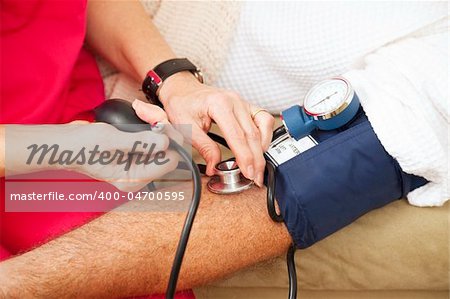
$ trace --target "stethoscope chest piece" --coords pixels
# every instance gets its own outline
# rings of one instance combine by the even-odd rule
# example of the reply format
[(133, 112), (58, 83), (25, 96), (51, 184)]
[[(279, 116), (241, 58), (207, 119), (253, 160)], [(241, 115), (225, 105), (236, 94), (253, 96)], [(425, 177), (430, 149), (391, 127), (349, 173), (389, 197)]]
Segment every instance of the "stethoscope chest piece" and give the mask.
[(227, 194), (238, 193), (248, 189), (252, 186), (253, 182), (243, 176), (236, 162), (232, 160), (228, 160), (219, 163), (215, 166), (216, 174), (208, 181), (207, 186), (210, 191), (217, 194)]

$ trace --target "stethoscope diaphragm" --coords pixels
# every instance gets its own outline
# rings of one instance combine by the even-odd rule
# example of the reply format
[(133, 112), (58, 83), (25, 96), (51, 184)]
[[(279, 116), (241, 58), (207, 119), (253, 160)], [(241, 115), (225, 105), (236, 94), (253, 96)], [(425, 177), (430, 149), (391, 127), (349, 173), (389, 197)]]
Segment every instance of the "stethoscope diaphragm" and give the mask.
[(237, 165), (236, 161), (232, 160), (226, 160), (228, 161), (223, 161), (217, 164), (215, 167), (216, 174), (209, 180), (207, 184), (208, 190), (214, 193), (219, 194), (227, 194), (238, 193), (248, 189), (253, 185), (253, 181), (248, 179), (244, 177)]

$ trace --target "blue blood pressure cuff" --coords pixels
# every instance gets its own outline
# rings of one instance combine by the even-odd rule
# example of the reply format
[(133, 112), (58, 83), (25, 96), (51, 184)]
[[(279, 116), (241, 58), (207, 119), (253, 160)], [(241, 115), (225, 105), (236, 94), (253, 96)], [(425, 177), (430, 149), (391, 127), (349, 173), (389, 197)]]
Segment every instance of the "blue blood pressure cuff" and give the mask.
[(282, 217), (295, 243), (298, 248), (306, 248), (351, 223), (364, 214), (374, 209), (379, 208), (397, 199), (404, 198), (408, 192), (427, 183), (425, 179), (403, 172), (396, 160), (387, 153), (381, 144), (365, 114), (362, 109), (351, 122), (338, 130), (328, 131), (315, 131), (311, 136), (317, 141), (316, 145), (277, 166), (275, 177), (275, 193)]

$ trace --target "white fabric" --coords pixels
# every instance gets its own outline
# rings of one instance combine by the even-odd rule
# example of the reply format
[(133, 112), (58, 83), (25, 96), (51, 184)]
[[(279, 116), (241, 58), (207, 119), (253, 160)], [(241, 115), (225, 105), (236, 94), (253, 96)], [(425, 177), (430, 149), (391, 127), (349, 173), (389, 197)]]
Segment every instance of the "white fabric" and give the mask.
[(378, 137), (385, 148), (399, 163), (404, 171), (425, 177), (431, 183), (408, 194), (409, 203), (421, 206), (441, 205), (449, 199), (448, 148), (449, 103), (448, 90), (448, 18), (443, 29), (441, 19), (448, 17), (447, 2), (254, 2), (248, 1), (241, 8), (241, 15), (225, 66), (216, 85), (238, 91), (245, 99), (274, 113), (295, 104), (302, 104), (304, 95), (313, 84), (331, 76), (344, 74), (354, 86)]
[(384, 48), (366, 57), (365, 64), (361, 69), (350, 71), (345, 75), (351, 82), (361, 99), (362, 104), (378, 137), (387, 151), (396, 158), (404, 171), (425, 177), (430, 183), (409, 193), (407, 198), (411, 204), (422, 206), (442, 205), (450, 197), (449, 188), (448, 158), (449, 150), (448, 136), (449, 128), (449, 99), (448, 86), (449, 82), (448, 63), (448, 32), (417, 38), (408, 38)]

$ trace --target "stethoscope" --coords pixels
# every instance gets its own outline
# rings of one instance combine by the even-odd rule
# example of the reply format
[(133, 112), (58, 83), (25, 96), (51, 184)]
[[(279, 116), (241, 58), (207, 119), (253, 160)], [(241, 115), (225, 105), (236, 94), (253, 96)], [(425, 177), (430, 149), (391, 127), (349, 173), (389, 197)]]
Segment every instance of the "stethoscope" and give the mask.
[[(338, 128), (350, 121), (357, 113), (360, 105), (359, 100), (348, 81), (341, 77), (336, 77), (321, 82), (312, 88), (306, 96), (303, 107), (295, 105), (281, 113), (283, 124), (274, 131), (272, 141), (276, 140), (287, 133), (291, 138), (298, 140), (308, 135), (315, 129), (330, 130)], [(199, 205), (201, 193), (201, 173), (205, 173), (206, 166), (194, 163), (185, 149), (171, 139), (168, 147), (178, 152), (184, 161), (179, 163), (179, 168), (191, 171), (193, 179), (193, 198), (189, 207), (175, 255), (166, 292), (166, 298), (170, 299), (174, 297), (180, 269), (195, 216)], [(146, 125), (146, 129), (151, 130), (148, 124), (139, 119), (128, 101), (117, 99), (112, 99), (105, 102), (94, 110), (96, 121), (108, 123), (121, 130), (131, 132), (142, 130), (142, 126), (129, 126), (129, 124), (139, 124)], [(229, 194), (241, 192), (250, 188), (253, 182), (242, 175), (235, 161), (231, 159), (218, 163), (215, 167), (216, 173), (207, 184), (209, 191), (219, 194)], [(276, 176), (277, 167), (272, 160), (266, 158), (267, 184), (267, 211), (274, 222), (283, 222), (283, 216), (276, 212), (275, 198)], [(297, 282), (295, 264), (295, 244), (292, 244), (287, 253), (287, 264), (289, 276), (289, 299), (297, 298)], [(228, 148), (225, 138), (211, 132), (207, 134), (216, 142)], [(157, 130), (162, 131), (161, 127)]]
[[(236, 162), (233, 158), (219, 163), (215, 167), (216, 174), (210, 178), (207, 184), (208, 190), (217, 194), (230, 194), (239, 193), (248, 189), (253, 185), (254, 182), (244, 177), (236, 163)], [(268, 214), (274, 222), (283, 222), (284, 220), (282, 216), (277, 213), (275, 204), (276, 168), (275, 164), (269, 159), (266, 158), (267, 184), (267, 190), (266, 197)], [(297, 298), (297, 278), (295, 262), (295, 253), (296, 249), (295, 244), (291, 244), (288, 250), (286, 258), (289, 278), (289, 299), (293, 299)], [(208, 136), (216, 142), (230, 149), (225, 140), (220, 136), (213, 133), (208, 133)], [(281, 126), (275, 130), (272, 138), (272, 142), (287, 132), (284, 126)], [(201, 165), (200, 168), (205, 169), (205, 165)]]
[(207, 184), (208, 190), (214, 193), (219, 194), (228, 194), (239, 193), (250, 188), (254, 182), (248, 179), (243, 176), (235, 160), (229, 160), (218, 163), (215, 167), (215, 175), (211, 177)]

